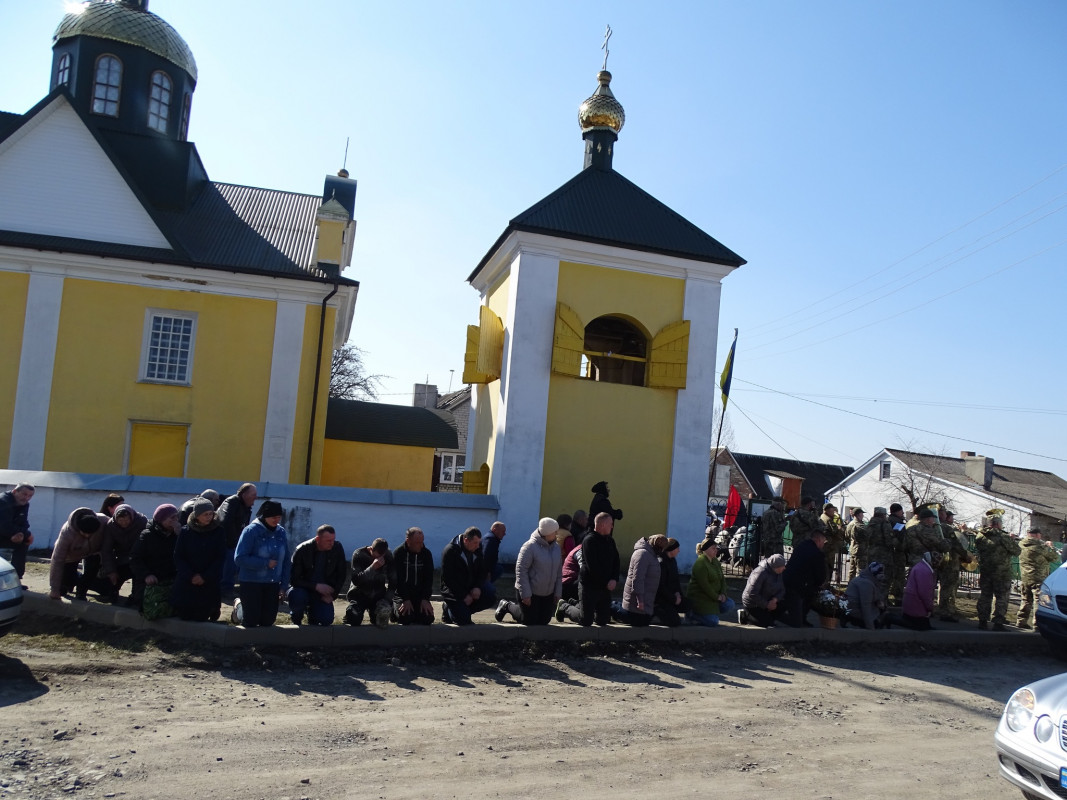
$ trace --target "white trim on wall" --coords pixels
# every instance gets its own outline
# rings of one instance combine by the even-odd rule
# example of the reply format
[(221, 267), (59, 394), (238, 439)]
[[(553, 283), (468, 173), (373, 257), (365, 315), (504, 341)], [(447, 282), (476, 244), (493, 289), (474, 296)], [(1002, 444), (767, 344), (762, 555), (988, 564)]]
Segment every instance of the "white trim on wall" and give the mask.
[[(301, 362), (306, 304), (281, 300), (277, 304), (272, 359), (271, 374), (262, 449), (260, 481), (288, 482), (292, 452), (295, 418), (299, 391), (299, 366)], [(257, 387), (247, 387), (253, 392)]]

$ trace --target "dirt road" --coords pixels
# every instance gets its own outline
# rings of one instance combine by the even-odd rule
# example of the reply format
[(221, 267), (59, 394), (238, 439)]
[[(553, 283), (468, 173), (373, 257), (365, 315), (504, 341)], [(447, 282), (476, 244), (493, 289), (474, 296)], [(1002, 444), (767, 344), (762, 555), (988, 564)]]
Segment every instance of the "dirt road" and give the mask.
[(117, 649), (94, 643), (107, 632), (72, 622), (64, 638), (24, 628), (0, 641), (0, 798), (295, 798), (641, 797), (930, 798), (934, 797), (1003, 798), (1017, 796), (997, 775), (991, 736), (1003, 703), (1017, 685), (1060, 671), (1052, 659), (972, 652), (868, 649), (759, 648), (744, 652), (617, 646), (511, 644), (450, 650), (278, 653), (190, 650), (186, 644), (128, 639)]

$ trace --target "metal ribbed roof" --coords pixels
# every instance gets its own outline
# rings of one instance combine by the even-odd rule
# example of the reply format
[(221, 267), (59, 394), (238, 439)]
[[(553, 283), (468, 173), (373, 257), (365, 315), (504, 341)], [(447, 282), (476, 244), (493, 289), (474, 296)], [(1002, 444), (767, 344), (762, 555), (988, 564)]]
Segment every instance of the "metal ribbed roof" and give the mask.
[(736, 267), (746, 263), (744, 259), (614, 170), (588, 168), (546, 197), (510, 221), (508, 227), (467, 279), (472, 281), (511, 231), (523, 231), (627, 248)]
[(78, 11), (66, 14), (60, 22), (53, 36), (53, 42), (81, 35), (112, 40), (144, 48), (170, 61), (186, 71), (195, 82), (197, 78), (197, 67), (191, 50), (179, 34), (166, 22), (154, 14), (122, 0), (93, 0)]
[(450, 413), (411, 406), (405, 406), (336, 398), (330, 398), (328, 402), (325, 435), (327, 439), (376, 443), (404, 446), (415, 446), (454, 449), (458, 448), (458, 437), (455, 422)]

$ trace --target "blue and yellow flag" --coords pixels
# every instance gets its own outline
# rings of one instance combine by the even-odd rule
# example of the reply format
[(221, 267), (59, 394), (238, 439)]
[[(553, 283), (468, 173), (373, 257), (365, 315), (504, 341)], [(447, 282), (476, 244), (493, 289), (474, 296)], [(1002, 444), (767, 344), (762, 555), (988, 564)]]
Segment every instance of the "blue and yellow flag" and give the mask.
[(735, 328), (735, 334), (719, 383), (721, 391), (722, 404), (724, 413), (727, 405), (731, 385), (735, 351), (738, 333), (738, 329)]

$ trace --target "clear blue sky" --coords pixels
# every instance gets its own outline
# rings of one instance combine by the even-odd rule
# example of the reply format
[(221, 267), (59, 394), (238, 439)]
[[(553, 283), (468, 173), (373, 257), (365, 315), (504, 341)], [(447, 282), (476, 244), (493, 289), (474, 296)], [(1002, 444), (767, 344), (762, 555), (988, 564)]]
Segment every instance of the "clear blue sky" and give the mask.
[[(737, 450), (857, 466), (884, 445), (945, 453), (974, 450), (1004, 463), (1067, 474), (1067, 389), (1061, 345), (1067, 250), (1067, 5), (1059, 0), (904, 2), (611, 3), (396, 3), (152, 0), (150, 9), (174, 25), (193, 49), (200, 72), (189, 131), (213, 180), (314, 193), (340, 165), (349, 136), (348, 169), (359, 182), (354, 263), (346, 275), (362, 282), (351, 339), (367, 351), (369, 371), (386, 375), (382, 401), (408, 404), (412, 384), (428, 379), (443, 390), (460, 387), (465, 326), (476, 322), (478, 297), (464, 279), (512, 218), (577, 173), (583, 160), (576, 108), (594, 89), (604, 25), (610, 22), (612, 87), (628, 116), (614, 155), (617, 170), (749, 260), (724, 282), (718, 363), (723, 363), (734, 327), (740, 330), (730, 421)], [(48, 90), (51, 35), (64, 10), (62, 2), (0, 0), (0, 61), (5, 73), (0, 110), (24, 112)]]

